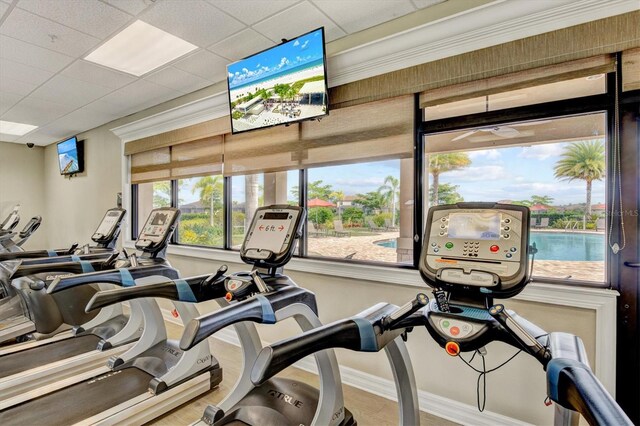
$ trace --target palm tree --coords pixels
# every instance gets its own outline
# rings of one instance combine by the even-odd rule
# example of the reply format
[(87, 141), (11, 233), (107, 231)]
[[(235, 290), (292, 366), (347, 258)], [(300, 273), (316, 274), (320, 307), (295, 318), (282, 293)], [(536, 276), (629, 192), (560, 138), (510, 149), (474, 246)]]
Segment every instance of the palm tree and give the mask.
[(602, 180), (605, 176), (605, 148), (602, 140), (591, 140), (581, 142), (573, 143), (565, 147), (560, 159), (556, 164), (554, 168), (554, 176), (560, 180), (565, 181), (582, 180), (586, 181), (586, 208), (585, 212), (586, 216), (591, 216), (591, 194), (593, 181)]
[(382, 194), (386, 201), (386, 202), (391, 204), (392, 210), (392, 225), (395, 226), (396, 212), (396, 197), (399, 193), (399, 186), (400, 184), (399, 179), (389, 174), (384, 180), (383, 185), (378, 188), (378, 192)]
[(433, 185), (432, 183), (434, 198), (432, 201), (435, 205), (439, 205), (439, 176), (443, 173), (468, 167), (471, 163), (471, 160), (467, 154), (462, 152), (452, 152), (454, 153), (434, 154), (429, 156), (429, 171), (433, 178)]
[(290, 90), (290, 85), (288, 84), (276, 84), (273, 89), (275, 94), (279, 95), (280, 101), (280, 111), (282, 111), (282, 106), (283, 100), (287, 97)]
[(210, 225), (214, 226), (214, 216), (215, 210), (222, 207), (223, 182), (220, 175), (217, 176), (206, 176), (199, 179), (195, 184), (192, 190), (192, 194), (199, 190), (199, 197), (202, 205), (210, 205)]
[(329, 200), (335, 203), (337, 207), (338, 215), (340, 220), (342, 219), (341, 214), (342, 201), (343, 201), (345, 196), (344, 191), (340, 190), (338, 191), (334, 191), (329, 194)]
[(531, 203), (534, 204), (539, 204), (543, 205), (548, 206), (554, 201), (554, 198), (550, 196), (546, 195), (541, 196), (537, 195), (532, 195), (531, 198)]

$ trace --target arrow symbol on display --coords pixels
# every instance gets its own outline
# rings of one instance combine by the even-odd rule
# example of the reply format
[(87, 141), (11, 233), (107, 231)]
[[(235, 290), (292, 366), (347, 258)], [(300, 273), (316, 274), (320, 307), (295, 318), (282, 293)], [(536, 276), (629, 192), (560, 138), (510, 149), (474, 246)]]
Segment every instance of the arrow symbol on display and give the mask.
[(264, 228), (265, 227), (261, 225), (260, 227), (259, 225), (259, 229), (261, 232)]
[(284, 226), (282, 225), (280, 225), (278, 229), (280, 230), (278, 231), (283, 231), (284, 230)]

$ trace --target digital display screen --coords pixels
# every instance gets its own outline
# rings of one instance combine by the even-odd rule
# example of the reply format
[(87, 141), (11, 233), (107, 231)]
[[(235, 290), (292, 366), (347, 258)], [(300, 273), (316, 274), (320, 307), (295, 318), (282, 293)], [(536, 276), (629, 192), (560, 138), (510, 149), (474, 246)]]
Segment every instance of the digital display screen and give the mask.
[(227, 81), (231, 115), (232, 133), (237, 133), (328, 115), (328, 99), (325, 64), (324, 29), (320, 28), (274, 47), (240, 60), (227, 66)]
[(500, 214), (496, 212), (486, 212), (484, 213), (453, 213), (449, 215), (448, 235), (450, 238), (465, 239), (490, 240), (498, 240), (500, 237)]
[(79, 172), (80, 168), (76, 137), (72, 137), (62, 142), (58, 143), (57, 147), (60, 172), (62, 174), (70, 174)]
[(284, 220), (288, 219), (289, 215), (289, 213), (285, 212), (269, 212), (265, 214), (263, 218), (266, 220)]
[(109, 211), (105, 216), (102, 222), (99, 226), (95, 233), (105, 236), (109, 236), (113, 229), (120, 219), (121, 213), (120, 211)]
[(144, 228), (143, 233), (140, 237), (142, 239), (151, 239), (154, 241), (159, 241), (159, 237), (163, 237), (168, 230), (168, 226), (171, 222), (174, 216), (174, 211), (157, 211), (152, 213)]

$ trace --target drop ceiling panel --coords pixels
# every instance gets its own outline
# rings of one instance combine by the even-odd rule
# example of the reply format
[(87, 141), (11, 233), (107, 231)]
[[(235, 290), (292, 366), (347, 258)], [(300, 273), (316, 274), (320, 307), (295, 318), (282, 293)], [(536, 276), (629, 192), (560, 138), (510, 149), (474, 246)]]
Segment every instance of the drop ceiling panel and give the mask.
[(0, 69), (0, 79), (4, 79), (6, 78), (33, 84), (36, 85), (40, 85), (52, 77), (54, 73), (15, 62), (9, 60), (3, 59)]
[(72, 107), (79, 108), (107, 94), (114, 90), (109, 88), (89, 83), (68, 77), (64, 75), (57, 75), (40, 87), (31, 93), (30, 97), (58, 103)]
[(229, 61), (205, 50), (201, 50), (186, 58), (175, 63), (174, 66), (182, 70), (198, 76), (212, 82), (212, 83), (226, 79), (226, 66)]
[(138, 80), (131, 84), (113, 92), (100, 99), (99, 103), (105, 103), (113, 105), (119, 116), (127, 115), (141, 110), (147, 107), (155, 105), (167, 100), (180, 96), (180, 92), (161, 86), (145, 80)]
[[(60, 140), (54, 136), (49, 135), (39, 132), (39, 129), (36, 129), (35, 131), (26, 135), (19, 137), (14, 138), (13, 141), (16, 141), (18, 143), (25, 143), (29, 142), (39, 146), (45, 146), (51, 143)], [(3, 136), (3, 141), (6, 138)]]
[(114, 115), (107, 115), (94, 109), (88, 107), (84, 107), (68, 114), (43, 128), (44, 131), (54, 132), (62, 138), (67, 137), (85, 130), (88, 128), (95, 128), (118, 117)]
[(42, 126), (70, 112), (75, 108), (56, 103), (32, 98), (25, 98), (4, 114), (2, 116), (2, 120), (11, 121), (33, 125)]
[(251, 25), (276, 13), (286, 8), (295, 4), (298, 0), (245, 0), (241, 1), (233, 0), (207, 0), (212, 4), (247, 25)]
[(313, 0), (313, 3), (322, 11), (330, 17), (343, 29), (349, 33), (357, 32), (415, 11), (416, 9), (413, 5), (410, 0), (389, 0), (383, 1), (361, 0)]
[(23, 82), (8, 78), (0, 78), (0, 97), (7, 93), (15, 94), (25, 96), (32, 92), (38, 86), (35, 84)]
[(80, 59), (75, 62), (60, 74), (82, 81), (114, 89), (118, 89), (137, 80), (133, 76), (98, 65)]
[(169, 1), (159, 2), (139, 17), (141, 20), (201, 47), (206, 47), (227, 37), (243, 28), (245, 26), (235, 19), (230, 17), (203, 0), (186, 0), (184, 1)]
[(132, 16), (97, 0), (60, 0), (56, 1), (28, 0), (20, 0), (16, 6), (31, 12), (90, 35), (101, 38), (108, 36), (132, 20)]
[(23, 96), (6, 92), (2, 92), (0, 95), (0, 116), (7, 111), (13, 106), (21, 100)]
[(73, 58), (41, 47), (2, 35), (0, 35), (0, 58), (10, 60), (54, 73), (58, 72), (72, 62)]
[(442, 3), (448, 0), (412, 0), (416, 7), (421, 9), (424, 8), (432, 6), (436, 4)]
[(215, 44), (207, 49), (231, 61), (235, 61), (263, 50), (274, 45), (274, 42), (260, 34), (252, 29), (246, 29), (225, 39), (220, 42)]
[(124, 11), (132, 15), (136, 15), (140, 13), (148, 7), (148, 6), (153, 4), (153, 0), (103, 0), (103, 1)]
[(299, 35), (324, 26), (326, 41), (331, 41), (346, 35), (336, 24), (324, 15), (319, 9), (307, 2), (303, 2), (256, 24), (252, 27), (278, 44), (282, 38), (290, 39)]
[(168, 67), (149, 75), (144, 79), (162, 86), (176, 90), (184, 94), (192, 92), (205, 87), (211, 85), (210, 81), (174, 67)]
[[(8, 17), (0, 27), (0, 33), (24, 41), (71, 56), (77, 57), (87, 52), (99, 43), (99, 39), (43, 18), (17, 8), (13, 8)], [(50, 34), (55, 36), (53, 42)]]

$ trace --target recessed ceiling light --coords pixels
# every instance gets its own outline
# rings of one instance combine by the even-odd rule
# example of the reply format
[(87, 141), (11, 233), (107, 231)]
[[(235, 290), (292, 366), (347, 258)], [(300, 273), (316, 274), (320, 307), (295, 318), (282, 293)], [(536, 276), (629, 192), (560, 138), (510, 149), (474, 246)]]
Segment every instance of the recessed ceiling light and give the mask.
[(32, 131), (38, 127), (38, 126), (20, 123), (5, 121), (0, 120), (0, 133), (4, 134), (21, 136), (26, 134)]
[(129, 26), (84, 58), (89, 61), (137, 76), (143, 75), (196, 49), (197, 46), (142, 21), (138, 20)]

